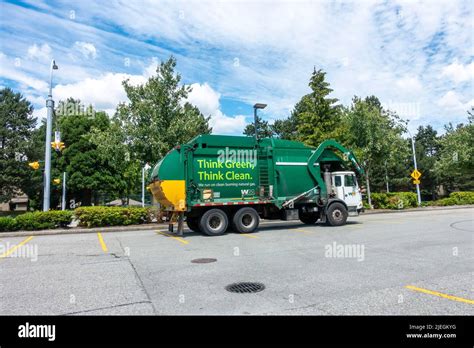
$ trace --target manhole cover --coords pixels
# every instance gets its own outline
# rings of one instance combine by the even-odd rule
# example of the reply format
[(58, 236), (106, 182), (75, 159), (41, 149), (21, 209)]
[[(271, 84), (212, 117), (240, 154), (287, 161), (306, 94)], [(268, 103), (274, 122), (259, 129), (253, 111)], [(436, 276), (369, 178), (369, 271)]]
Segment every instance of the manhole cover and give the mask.
[(227, 286), (226, 285), (226, 290), (230, 292), (237, 293), (254, 293), (259, 292), (265, 289), (265, 288), (264, 284), (260, 283), (252, 282), (242, 282), (238, 283), (234, 283)]
[(210, 263), (215, 262), (218, 260), (214, 258), (197, 258), (199, 259), (194, 259), (190, 262), (195, 263), (201, 264), (204, 263)]

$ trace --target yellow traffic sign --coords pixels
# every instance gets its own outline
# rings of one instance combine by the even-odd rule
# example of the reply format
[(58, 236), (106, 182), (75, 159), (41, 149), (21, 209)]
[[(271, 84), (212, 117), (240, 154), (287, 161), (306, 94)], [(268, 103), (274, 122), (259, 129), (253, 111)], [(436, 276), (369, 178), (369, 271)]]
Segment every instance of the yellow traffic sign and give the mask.
[(52, 148), (56, 150), (57, 151), (62, 151), (65, 147), (64, 142), (56, 141), (55, 142), (51, 142), (51, 144)]
[(38, 161), (34, 161), (36, 162), (32, 162), (28, 164), (29, 166), (35, 170), (39, 169), (40, 166)]
[(53, 178), (53, 182), (56, 184), (60, 184), (61, 182), (62, 181), (58, 178), (54, 179)]
[(411, 173), (411, 177), (416, 180), (418, 180), (421, 176), (423, 174), (416, 169)]
[(414, 181), (413, 179), (413, 184), (416, 184), (414, 185), (419, 184), (421, 183), (420, 180), (416, 179)]

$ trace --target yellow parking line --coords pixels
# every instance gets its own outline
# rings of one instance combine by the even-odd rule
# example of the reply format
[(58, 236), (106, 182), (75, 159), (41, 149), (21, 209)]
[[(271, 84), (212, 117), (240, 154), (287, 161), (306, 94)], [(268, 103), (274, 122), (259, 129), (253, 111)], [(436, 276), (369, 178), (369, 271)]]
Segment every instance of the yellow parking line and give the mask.
[(474, 304), (474, 300), (467, 299), (454, 296), (445, 294), (438, 292), (426, 289), (416, 287), (411, 285), (407, 285), (406, 288), (416, 291), (432, 295), (437, 296), (455, 301), (462, 302), (470, 304)]
[(259, 237), (257, 236), (245, 233), (240, 233), (240, 235), (245, 236), (243, 237), (258, 239)]
[(0, 258), (4, 258), (8, 256), (14, 251), (21, 246), (25, 244), (31, 240), (34, 236), (31, 236), (29, 237), (13, 247), (12, 247), (0, 255)]
[(161, 231), (157, 231), (157, 233), (158, 233), (165, 236), (176, 240), (183, 244), (189, 244), (189, 241), (186, 240), (180, 237), (173, 236), (167, 233)]
[(291, 231), (300, 233), (311, 234), (312, 232), (301, 229), (297, 228), (299, 229), (292, 229)]
[(108, 249), (105, 243), (101, 234), (102, 233), (97, 233), (99, 241), (100, 244), (102, 249), (104, 252), (108, 252)]

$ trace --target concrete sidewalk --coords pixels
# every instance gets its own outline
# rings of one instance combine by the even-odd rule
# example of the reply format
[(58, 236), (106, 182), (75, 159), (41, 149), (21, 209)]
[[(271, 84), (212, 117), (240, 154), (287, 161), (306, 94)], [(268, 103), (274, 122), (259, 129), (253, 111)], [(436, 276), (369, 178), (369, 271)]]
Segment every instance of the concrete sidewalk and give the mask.
[[(38, 236), (45, 235), (71, 234), (88, 233), (97, 233), (129, 231), (138, 231), (155, 230), (161, 228), (167, 228), (168, 223), (153, 223), (149, 224), (134, 225), (122, 226), (99, 227), (89, 228), (79, 228), (55, 229), (49, 230), (27, 231), (0, 232), (0, 237)], [(427, 212), (437, 210), (448, 210), (472, 208), (474, 209), (474, 205), (461, 205), (457, 206), (437, 207), (428, 207), (412, 208), (400, 210), (379, 209), (367, 210), (360, 215), (381, 214), (401, 213), (410, 212)], [(265, 220), (261, 221), (265, 223)]]
[(365, 210), (363, 214), (374, 214), (393, 213), (416, 212), (430, 211), (439, 210), (463, 209), (470, 208), (474, 208), (474, 205), (458, 205), (454, 206), (436, 206), (422, 207), (403, 209), (398, 210), (386, 209), (374, 209), (370, 210), (370, 209)]

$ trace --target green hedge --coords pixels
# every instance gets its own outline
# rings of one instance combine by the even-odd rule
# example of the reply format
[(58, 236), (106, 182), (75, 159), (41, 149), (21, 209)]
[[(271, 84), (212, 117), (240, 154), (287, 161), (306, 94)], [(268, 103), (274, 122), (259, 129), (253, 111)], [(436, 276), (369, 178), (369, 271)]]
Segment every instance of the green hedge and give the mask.
[(120, 207), (106, 207), (98, 206), (96, 207), (83, 207), (75, 209), (74, 214), (79, 221), (79, 225), (87, 227), (94, 227), (111, 226), (124, 225), (139, 224), (149, 222), (151, 222), (153, 218), (153, 210), (150, 208), (134, 208), (130, 207), (126, 208)]
[(0, 232), (9, 231), (13, 231), (17, 230), (17, 226), (15, 218), (9, 217), (0, 217)]
[(371, 196), (372, 204), (375, 209), (403, 209), (413, 207), (417, 207), (417, 197), (415, 193), (411, 192), (391, 192), (389, 193), (372, 193)]
[(448, 197), (437, 200), (429, 203), (429, 205), (434, 206), (440, 206), (463, 205), (467, 205), (474, 204), (474, 192), (452, 192)]
[(30, 212), (19, 215), (14, 218), (10, 217), (0, 217), (0, 232), (20, 230), (30, 230), (51, 229), (59, 227), (65, 227), (72, 222), (73, 212), (69, 211), (49, 211), (47, 212)]

